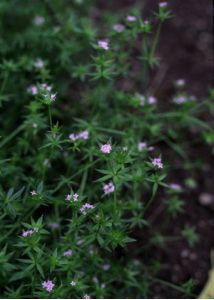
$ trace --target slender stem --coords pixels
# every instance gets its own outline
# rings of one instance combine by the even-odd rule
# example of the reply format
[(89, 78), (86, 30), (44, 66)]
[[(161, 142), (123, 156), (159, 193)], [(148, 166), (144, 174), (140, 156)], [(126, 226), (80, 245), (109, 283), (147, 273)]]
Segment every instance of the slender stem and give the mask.
[(4, 146), (6, 145), (4, 144), (6, 144), (15, 137), (18, 133), (24, 129), (25, 125), (23, 124), (21, 125), (9, 135), (2, 141), (0, 143), (0, 148)]
[(49, 104), (48, 108), (49, 118), (50, 127), (52, 131), (52, 117), (51, 110), (51, 106)]
[(1, 88), (1, 94), (4, 90), (9, 76), (9, 74), (7, 71), (4, 75), (4, 77)]
[(155, 51), (156, 50), (160, 35), (162, 25), (162, 21), (161, 23), (159, 23), (157, 31), (152, 45), (150, 55), (150, 59), (153, 58)]

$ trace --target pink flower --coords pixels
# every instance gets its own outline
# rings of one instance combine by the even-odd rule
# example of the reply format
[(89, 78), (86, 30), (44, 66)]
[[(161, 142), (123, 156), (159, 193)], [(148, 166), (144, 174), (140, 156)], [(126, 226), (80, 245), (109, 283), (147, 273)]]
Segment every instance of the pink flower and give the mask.
[(78, 137), (84, 139), (84, 140), (88, 139), (89, 135), (89, 132), (87, 131), (83, 131), (79, 133)]
[(52, 86), (45, 83), (41, 83), (43, 84), (40, 84), (40, 88), (45, 90), (49, 92), (52, 90)]
[(109, 194), (114, 192), (115, 191), (115, 187), (113, 183), (112, 182), (108, 182), (110, 183), (104, 185), (103, 189), (105, 194)]
[(110, 144), (105, 144), (101, 146), (100, 149), (102, 153), (104, 153), (109, 154), (112, 150), (112, 148)]
[(157, 167), (158, 168), (162, 169), (163, 167), (162, 159), (160, 157), (158, 158), (154, 158), (152, 161), (153, 166)]
[(131, 15), (128, 15), (126, 18), (127, 21), (130, 22), (135, 22), (136, 21), (136, 17)]
[(160, 2), (159, 5), (159, 7), (165, 7), (169, 4), (166, 2)]
[(153, 96), (149, 96), (148, 99), (148, 103), (151, 104), (156, 104), (157, 103), (157, 99)]
[(87, 140), (89, 136), (89, 132), (86, 130), (84, 131), (83, 131), (77, 134), (71, 133), (69, 136), (69, 138), (73, 141), (75, 141), (79, 139)]
[(182, 189), (182, 188), (179, 184), (173, 183), (169, 184), (169, 187), (174, 190), (179, 191), (183, 190)]
[(27, 88), (27, 92), (33, 95), (36, 95), (38, 92), (38, 88), (34, 85), (32, 85)]
[(177, 79), (175, 82), (176, 86), (181, 87), (185, 85), (185, 80), (183, 79)]
[(89, 209), (94, 209), (94, 205), (88, 204), (90, 203), (86, 203), (83, 205), (82, 206), (80, 209), (80, 212), (84, 215), (86, 215), (87, 212), (85, 211)]
[(147, 143), (143, 142), (139, 142), (138, 145), (138, 151), (140, 151), (140, 152), (146, 149), (147, 147)]
[(84, 299), (91, 299), (91, 297), (89, 295), (85, 294), (84, 297)]
[(44, 281), (42, 284), (42, 286), (46, 291), (51, 292), (53, 289), (55, 285), (51, 280), (46, 280), (48, 281)]
[(37, 232), (38, 232), (38, 228), (32, 228), (34, 229), (30, 229), (22, 232), (22, 237), (28, 237), (32, 235)]
[(79, 196), (76, 192), (73, 196), (73, 200), (76, 201), (78, 201), (78, 198)]
[(55, 101), (56, 99), (56, 94), (51, 94), (50, 99), (52, 100), (50, 101)]
[(174, 98), (173, 101), (174, 103), (178, 104), (182, 104), (186, 102), (186, 98), (183, 96), (178, 96)]
[(105, 50), (109, 50), (109, 44), (108, 40), (104, 39), (106, 40), (99, 40), (98, 42), (98, 46), (103, 49)]
[(72, 195), (71, 194), (67, 194), (65, 198), (66, 201), (71, 201), (73, 198), (73, 201), (78, 201), (78, 199), (79, 195), (76, 193)]
[(64, 251), (63, 256), (68, 257), (70, 257), (72, 254), (73, 253), (71, 249)]
[(65, 199), (66, 201), (70, 201), (72, 196), (70, 195), (72, 194), (67, 194)]
[(119, 33), (123, 32), (125, 30), (125, 26), (122, 24), (115, 24), (113, 27), (114, 30)]

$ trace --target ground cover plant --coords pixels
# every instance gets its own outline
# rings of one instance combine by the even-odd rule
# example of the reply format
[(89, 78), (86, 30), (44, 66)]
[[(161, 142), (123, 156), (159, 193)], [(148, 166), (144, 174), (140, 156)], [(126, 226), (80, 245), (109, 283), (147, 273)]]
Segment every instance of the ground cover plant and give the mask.
[[(207, 147), (207, 155), (212, 155), (214, 138), (211, 121), (207, 123), (205, 116), (212, 114), (214, 92), (211, 86), (207, 97), (200, 99), (186, 93), (184, 79), (174, 81), (174, 95), (169, 99), (158, 100), (149, 80), (152, 72), (159, 67), (160, 58), (156, 54), (161, 38), (161, 28), (173, 15), (167, 2), (157, 2), (149, 18), (145, 18), (143, 12), (133, 5), (131, 10), (117, 14), (104, 11), (102, 17), (96, 13), (97, 0), (27, 1), (4, 0), (0, 4), (0, 81), (0, 211), (0, 282), (1, 298), (145, 298), (154, 297), (154, 288), (158, 285), (167, 287), (178, 292), (179, 297), (197, 297), (195, 288), (196, 284), (191, 275), (179, 284), (161, 277), (166, 262), (154, 255), (158, 248), (163, 249), (173, 246), (176, 241), (183, 240), (190, 249), (196, 247), (203, 238), (198, 234), (196, 225), (184, 223), (181, 230), (174, 234), (168, 234), (167, 229), (175, 226), (177, 217), (185, 212), (186, 203), (182, 193), (195, 187), (194, 174), (200, 172), (205, 157), (196, 157), (193, 152), (200, 144)], [(157, 227), (156, 221), (159, 213), (164, 213), (164, 217)], [(180, 171), (188, 174), (180, 184)]]

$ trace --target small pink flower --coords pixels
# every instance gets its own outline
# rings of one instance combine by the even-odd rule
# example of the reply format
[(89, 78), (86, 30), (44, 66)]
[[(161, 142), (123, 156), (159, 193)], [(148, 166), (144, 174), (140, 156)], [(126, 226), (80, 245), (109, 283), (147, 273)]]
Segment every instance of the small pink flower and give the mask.
[(143, 142), (139, 142), (138, 145), (138, 151), (140, 151), (140, 152), (146, 149), (147, 147), (147, 143)]
[(99, 40), (98, 42), (98, 46), (103, 49), (105, 50), (109, 50), (109, 44), (108, 40), (104, 39), (106, 40)]
[(86, 203), (83, 205), (82, 206), (80, 209), (80, 212), (84, 215), (86, 215), (87, 212), (85, 211), (89, 209), (94, 209), (94, 205), (88, 204), (90, 203)]
[(182, 188), (179, 184), (175, 183), (171, 183), (170, 185), (169, 183), (169, 187), (174, 190), (177, 191), (181, 191), (182, 189)]
[(157, 167), (158, 168), (162, 169), (163, 167), (162, 159), (160, 158), (154, 158), (152, 161), (153, 166)]
[(151, 104), (156, 104), (157, 103), (157, 99), (153, 96), (149, 96), (148, 99), (148, 103)]
[(22, 232), (22, 237), (28, 237), (32, 235), (37, 232), (38, 232), (38, 228), (32, 228), (34, 229), (30, 229)]
[(129, 15), (126, 17), (126, 20), (129, 22), (135, 22), (137, 18), (135, 16)]
[(73, 253), (71, 249), (64, 251), (63, 256), (68, 257), (70, 257)]
[(169, 4), (166, 2), (160, 2), (159, 5), (159, 7), (165, 7)]
[(177, 79), (175, 82), (176, 86), (181, 87), (183, 87), (185, 84), (185, 80), (183, 79)]
[(186, 102), (186, 98), (183, 96), (178, 96), (174, 98), (173, 101), (174, 103), (178, 104), (182, 104)]
[(89, 132), (86, 130), (87, 131), (83, 131), (79, 133), (78, 137), (83, 139), (86, 140), (87, 140), (89, 136)]
[(115, 187), (113, 183), (112, 182), (108, 182), (110, 183), (104, 185), (103, 189), (105, 194), (109, 194), (114, 192), (115, 191)]
[(125, 30), (125, 26), (122, 24), (115, 24), (113, 27), (114, 30), (119, 33), (123, 32)]
[(100, 147), (100, 151), (103, 153), (108, 154), (112, 151), (112, 148), (110, 144), (105, 144)]
[(27, 88), (27, 92), (33, 95), (34, 95), (38, 94), (38, 88), (34, 85), (32, 85)]
[(56, 99), (56, 94), (51, 94), (50, 99), (52, 100), (50, 101), (55, 101)]
[(65, 199), (66, 201), (70, 201), (72, 196), (70, 195), (72, 194), (67, 194)]
[(73, 196), (73, 200), (76, 201), (78, 201), (78, 198), (79, 196), (76, 192)]
[(84, 297), (84, 299), (91, 299), (91, 297), (89, 295), (85, 294)]
[(48, 281), (44, 281), (42, 284), (42, 287), (47, 291), (50, 293), (53, 289), (55, 285), (51, 280), (46, 280)]

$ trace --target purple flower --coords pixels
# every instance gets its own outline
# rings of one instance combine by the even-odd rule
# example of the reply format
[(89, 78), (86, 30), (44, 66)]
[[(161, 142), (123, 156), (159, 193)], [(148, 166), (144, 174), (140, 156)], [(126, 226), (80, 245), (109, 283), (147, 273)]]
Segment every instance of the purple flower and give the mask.
[(182, 104), (186, 102), (186, 98), (183, 96), (178, 96), (174, 98), (173, 101), (174, 103), (178, 104)]
[(80, 212), (84, 215), (86, 215), (87, 212), (85, 211), (89, 209), (94, 209), (94, 205), (88, 204), (90, 203), (86, 203), (83, 205), (82, 206), (80, 209)]
[(123, 32), (125, 30), (125, 26), (122, 24), (115, 24), (113, 27), (114, 30), (119, 33)]
[(139, 142), (138, 145), (138, 151), (140, 151), (140, 152), (146, 149), (147, 147), (147, 143), (145, 142)]
[(65, 198), (66, 201), (71, 201), (73, 198), (73, 201), (78, 201), (78, 199), (79, 195), (76, 193), (72, 195), (71, 194), (67, 194)]
[(67, 194), (65, 199), (66, 201), (70, 201), (72, 196), (70, 195), (72, 194)]
[(32, 85), (27, 88), (27, 92), (33, 95), (34, 95), (38, 94), (38, 88), (34, 85)]
[(91, 299), (91, 297), (89, 295), (85, 294), (84, 297), (84, 299)]
[(100, 147), (100, 151), (103, 153), (108, 154), (112, 151), (112, 148), (110, 144), (105, 144)]
[(109, 264), (104, 264), (102, 267), (102, 268), (104, 271), (108, 271), (110, 269), (111, 265)]
[(165, 7), (169, 4), (166, 2), (160, 2), (159, 5), (159, 7)]
[(86, 140), (87, 140), (89, 136), (89, 132), (87, 131), (83, 131), (79, 133), (78, 137), (83, 139)]
[(50, 99), (52, 100), (50, 101), (55, 101), (56, 99), (56, 94), (51, 94)]
[(175, 82), (176, 86), (181, 87), (183, 87), (185, 84), (185, 80), (183, 79), (177, 79)]
[(51, 280), (46, 280), (48, 281), (44, 281), (42, 284), (42, 287), (47, 291), (50, 293), (53, 289), (55, 285)]
[(169, 184), (169, 187), (174, 190), (179, 191), (183, 190), (182, 189), (182, 188), (179, 184), (173, 183)]
[(135, 22), (136, 20), (136, 16), (128, 15), (126, 18), (127, 21), (130, 22)]
[(98, 42), (98, 46), (101, 48), (105, 50), (109, 50), (109, 43), (107, 39), (102, 39), (104, 40), (99, 40)]
[(148, 103), (151, 104), (156, 104), (157, 103), (157, 99), (153, 96), (149, 96), (148, 99)]
[(30, 229), (25, 231), (23, 229), (22, 233), (22, 237), (28, 237), (32, 235), (37, 232), (38, 232), (38, 228), (32, 228), (34, 229)]
[(105, 194), (109, 194), (114, 192), (115, 191), (115, 187), (113, 183), (112, 182), (108, 182), (110, 183), (104, 185), (103, 189)]
[(68, 257), (70, 257), (73, 253), (71, 249), (64, 251), (63, 256)]
[(86, 130), (81, 132), (77, 134), (71, 133), (70, 135), (69, 133), (69, 138), (73, 141), (75, 141), (79, 139), (87, 140), (89, 136), (89, 132)]
[(160, 157), (158, 158), (154, 158), (152, 161), (153, 166), (158, 167), (156, 168), (162, 169), (163, 167), (162, 159)]
[(78, 198), (79, 196), (76, 192), (73, 196), (73, 200), (76, 201), (78, 201)]

